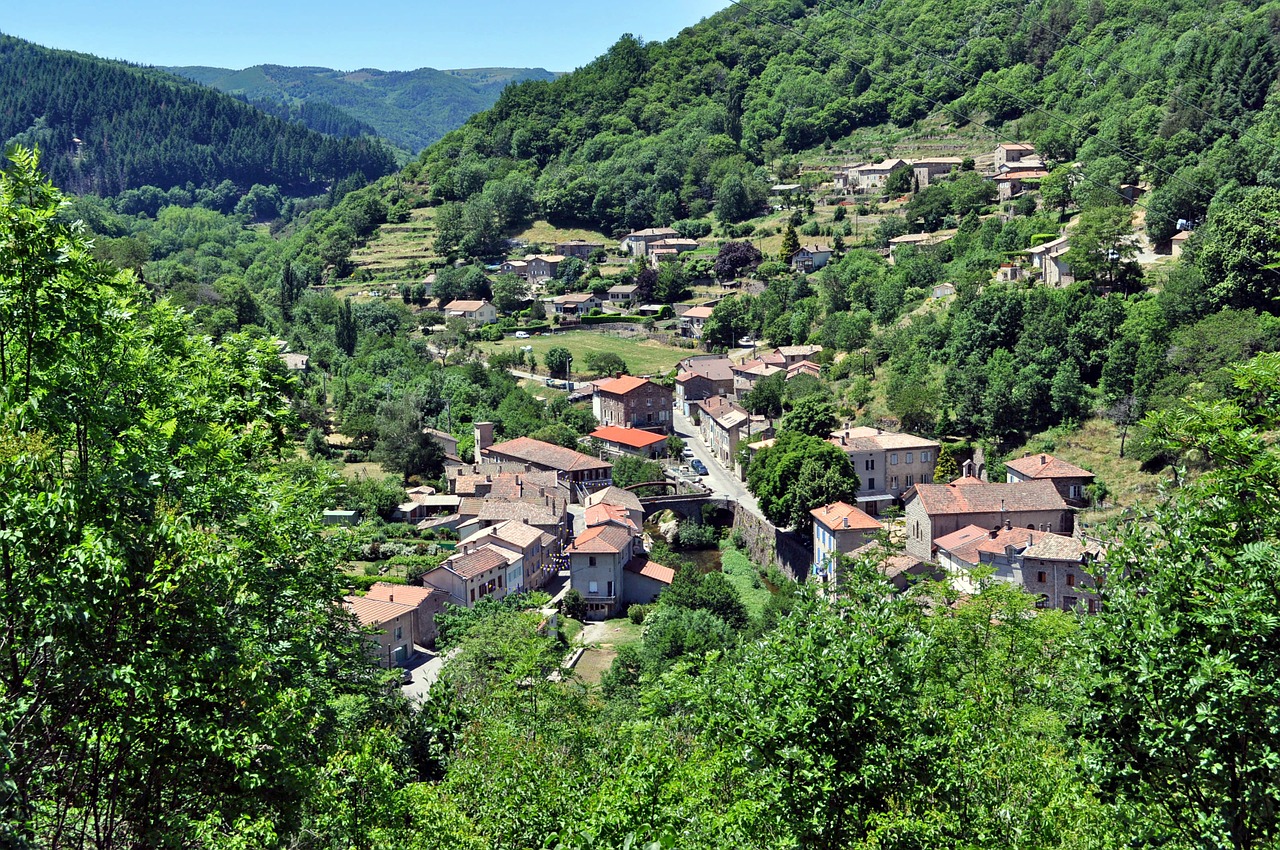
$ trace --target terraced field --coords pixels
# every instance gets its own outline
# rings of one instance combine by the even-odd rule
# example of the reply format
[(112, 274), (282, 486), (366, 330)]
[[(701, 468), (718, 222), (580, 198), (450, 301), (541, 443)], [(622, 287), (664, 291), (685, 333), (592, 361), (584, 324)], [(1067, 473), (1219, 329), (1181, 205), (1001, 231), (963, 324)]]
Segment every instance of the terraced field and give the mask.
[(394, 284), (419, 281), (424, 274), (428, 263), (436, 259), (433, 248), (434, 230), (432, 225), (435, 208), (421, 208), (411, 211), (409, 222), (383, 224), (367, 245), (352, 252), (352, 261), (356, 269), (368, 271), (376, 280)]

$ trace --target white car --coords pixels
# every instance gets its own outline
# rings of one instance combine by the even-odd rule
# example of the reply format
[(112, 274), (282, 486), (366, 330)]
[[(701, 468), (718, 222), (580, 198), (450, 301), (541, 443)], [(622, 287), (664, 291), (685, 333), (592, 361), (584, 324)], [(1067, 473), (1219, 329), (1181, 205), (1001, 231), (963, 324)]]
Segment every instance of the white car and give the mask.
[(514, 336), (518, 339), (529, 339), (530, 337), (529, 333), (522, 331), (517, 331)]

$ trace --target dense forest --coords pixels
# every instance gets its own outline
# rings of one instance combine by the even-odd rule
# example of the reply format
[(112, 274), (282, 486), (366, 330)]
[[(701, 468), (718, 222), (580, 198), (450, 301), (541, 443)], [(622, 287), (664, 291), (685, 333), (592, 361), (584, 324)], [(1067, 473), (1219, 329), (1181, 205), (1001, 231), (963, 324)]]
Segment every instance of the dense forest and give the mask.
[(331, 137), (269, 115), (231, 97), (160, 72), (64, 51), (51, 50), (8, 36), (0, 36), (0, 139), (41, 148), (43, 166), (58, 186), (79, 194), (94, 193), (105, 196), (140, 187), (208, 189), (230, 179), (243, 193), (255, 184), (274, 186), (290, 196), (318, 194), (336, 181), (353, 175), (364, 183), (394, 170), (394, 156), (381, 141), (366, 137)]
[[(667, 42), (646, 44), (628, 36), (590, 65), (552, 82), (527, 82), (504, 91), (493, 109), (479, 115), (423, 155), (439, 198), (465, 202), (492, 180), (531, 179), (540, 212), (554, 219), (586, 222), (609, 233), (702, 217), (716, 207), (729, 221), (747, 218), (758, 208), (772, 179), (767, 170), (786, 155), (837, 142), (862, 127), (908, 126), (929, 116), (989, 129), (989, 141), (1032, 141), (1052, 162), (1087, 162), (1091, 182), (1104, 192), (1141, 176), (1157, 187), (1172, 183), (1184, 212), (1203, 212), (1219, 181), (1268, 182), (1277, 172), (1276, 103), (1267, 97), (1280, 59), (1275, 4), (1158, 2), (1074, 3), (1064, 0), (1013, 7), (995, 0), (864, 3), (773, 0), (735, 5)], [(847, 156), (881, 159), (888, 151), (856, 140)]]
[(370, 68), (347, 72), (323, 68), (264, 65), (238, 70), (203, 67), (171, 67), (168, 71), (243, 98), (256, 106), (282, 117), (295, 117), (312, 129), (330, 134), (337, 124), (323, 107), (331, 107), (413, 155), (464, 123), (469, 117), (492, 106), (506, 84), (531, 80), (552, 80), (556, 75), (542, 69), (485, 68), (445, 71), (428, 68), (393, 73)]

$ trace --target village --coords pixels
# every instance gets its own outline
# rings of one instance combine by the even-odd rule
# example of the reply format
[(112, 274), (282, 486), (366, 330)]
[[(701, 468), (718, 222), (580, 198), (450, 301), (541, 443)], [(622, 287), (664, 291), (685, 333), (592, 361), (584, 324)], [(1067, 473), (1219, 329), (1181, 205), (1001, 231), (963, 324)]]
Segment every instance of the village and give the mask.
[[(977, 592), (980, 582), (1004, 582), (1032, 594), (1036, 607), (1096, 614), (1099, 605), (1091, 572), (1103, 543), (1086, 535), (1076, 515), (1089, 505), (1094, 473), (1044, 451), (1004, 462), (1000, 480), (990, 480), (981, 454), (965, 457), (957, 474), (937, 478), (940, 442), (888, 427), (842, 423), (822, 436), (846, 456), (859, 479), (855, 498), (811, 507), (811, 532), (771, 526), (744, 482), (754, 456), (775, 444), (781, 417), (750, 411), (743, 403), (762, 381), (820, 380), (833, 358), (818, 344), (772, 346), (747, 337), (723, 353), (689, 353), (664, 374), (574, 380), (569, 363), (545, 383), (567, 390), (571, 401), (589, 402), (597, 427), (574, 449), (525, 437), (495, 443), (493, 423), (474, 424), (474, 457), (459, 457), (457, 437), (429, 428), (447, 458), (448, 493), (412, 488), (397, 517), (423, 531), (455, 534), (457, 545), (440, 565), (422, 575), (420, 587), (378, 582), (346, 604), (371, 634), (383, 666), (404, 665), (436, 639), (435, 617), (449, 605), (470, 608), (480, 600), (547, 588), (556, 592), (547, 616), (572, 592), (584, 620), (600, 621), (623, 617), (629, 606), (654, 602), (675, 577), (673, 569), (650, 558), (659, 513), (701, 519), (703, 506), (728, 508), (731, 527), (771, 541), (751, 552), (779, 566), (792, 580), (815, 583), (823, 593), (839, 593), (841, 571), (854, 557), (871, 561), (898, 591), (924, 579), (947, 581), (959, 594)], [(492, 274), (516, 276), (529, 286), (522, 307), (535, 298), (551, 327), (529, 333), (506, 322), (501, 337), (528, 353), (539, 338), (592, 333), (605, 336), (631, 330), (608, 319), (667, 319), (674, 336), (700, 346), (718, 301), (750, 282), (722, 281), (715, 297), (676, 304), (646, 303), (633, 281), (550, 295), (566, 262), (603, 261), (606, 243), (575, 239), (489, 267)], [(914, 192), (976, 165), (954, 156), (848, 165), (835, 170), (818, 190), (861, 195), (883, 193), (892, 175), (908, 173)], [(993, 282), (1060, 287), (1072, 284), (1069, 232), (1045, 240), (994, 271)], [(1001, 206), (1035, 192), (1048, 172), (1031, 144), (1000, 144), (982, 167)], [(656, 270), (706, 246), (672, 228), (650, 228), (625, 234), (614, 253)], [(463, 298), (435, 305), (439, 313), (478, 332), (505, 319), (492, 300)], [(628, 455), (661, 464), (664, 478), (620, 489), (612, 480), (612, 461)], [(806, 276), (825, 268), (839, 248), (814, 242), (788, 253), (790, 272)], [(903, 249), (926, 250), (953, 237), (955, 230), (894, 235), (880, 252), (892, 264)], [(773, 199), (786, 207), (800, 203), (804, 184), (775, 184)], [(1174, 258), (1190, 234), (1181, 230), (1166, 251)], [(931, 298), (955, 297), (955, 287), (940, 284)], [(423, 282), (428, 300), (435, 273)], [(1125, 187), (1131, 203), (1139, 187)]]

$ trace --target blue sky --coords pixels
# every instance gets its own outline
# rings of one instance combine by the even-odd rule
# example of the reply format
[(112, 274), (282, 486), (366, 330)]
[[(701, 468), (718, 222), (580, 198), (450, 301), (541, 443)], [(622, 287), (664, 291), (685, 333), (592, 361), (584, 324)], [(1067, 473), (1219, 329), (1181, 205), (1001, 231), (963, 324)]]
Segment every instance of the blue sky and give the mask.
[(234, 0), (174, 2), (170, 0), (44, 0), (40, 2), (10, 2), (0, 14), (0, 31), (47, 46), (151, 65), (201, 65), (240, 68), (263, 63), (322, 66), (345, 70), (368, 67), (390, 70), (508, 66), (567, 71), (587, 63), (628, 31), (649, 40), (663, 40), (729, 4), (728, 0), (644, 0), (625, 4), (600, 0), (554, 0), (538, 3), (519, 0), (393, 0), (379, 3), (324, 0)]

